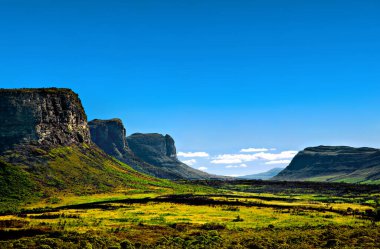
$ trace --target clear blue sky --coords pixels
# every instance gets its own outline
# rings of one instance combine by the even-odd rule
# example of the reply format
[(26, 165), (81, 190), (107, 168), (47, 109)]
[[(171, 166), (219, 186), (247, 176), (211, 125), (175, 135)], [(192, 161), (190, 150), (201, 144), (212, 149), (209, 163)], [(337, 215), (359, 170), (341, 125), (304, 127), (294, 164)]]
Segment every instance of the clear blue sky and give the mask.
[(269, 164), (264, 160), (253, 160), (231, 165), (210, 163), (220, 154), (239, 154), (242, 148), (278, 148), (266, 153), (279, 153), (285, 150), (300, 150), (307, 146), (324, 145), (380, 146), (380, 0), (345, 1), (323, 0), (317, 1), (247, 0), (213, 1), (209, 0), (189, 1), (126, 0), (122, 1), (38, 1), (0, 0), (0, 88), (29, 87), (68, 87), (79, 93), (90, 119), (120, 117), (125, 122), (128, 132), (152, 132), (169, 133), (175, 138), (179, 152), (208, 152), (209, 158), (182, 158), (188, 160), (197, 160), (193, 167), (206, 167), (208, 172), (233, 175), (244, 175), (283, 165)]

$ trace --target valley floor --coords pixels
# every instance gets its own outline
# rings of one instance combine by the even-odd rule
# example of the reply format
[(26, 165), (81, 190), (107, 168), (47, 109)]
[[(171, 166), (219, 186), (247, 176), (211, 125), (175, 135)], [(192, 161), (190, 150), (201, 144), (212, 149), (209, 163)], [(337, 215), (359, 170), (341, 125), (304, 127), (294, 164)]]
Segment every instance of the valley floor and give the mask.
[(365, 193), (354, 185), (324, 185), (311, 191), (312, 187), (308, 184), (297, 183), (297, 188), (288, 184), (266, 183), (252, 181), (194, 183), (217, 187), (214, 192), (182, 193), (128, 193), (102, 194), (87, 196), (66, 196), (27, 206), (17, 213), (3, 213), (0, 217), (0, 248), (217, 248), (380, 248), (379, 198), (378, 186), (369, 186)]

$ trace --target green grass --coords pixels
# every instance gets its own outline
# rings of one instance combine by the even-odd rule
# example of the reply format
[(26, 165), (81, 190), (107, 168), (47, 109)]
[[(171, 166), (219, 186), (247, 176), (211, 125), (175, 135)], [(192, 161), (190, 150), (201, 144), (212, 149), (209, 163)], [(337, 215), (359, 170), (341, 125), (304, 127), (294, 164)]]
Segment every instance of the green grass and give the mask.
[[(75, 207), (34, 214), (0, 216), (0, 237), (14, 236), (12, 240), (0, 241), (0, 248), (9, 248), (10, 244), (16, 245), (22, 244), (28, 248), (37, 248), (45, 244), (53, 248), (114, 248), (120, 248), (127, 243), (132, 248), (353, 248), (375, 248), (380, 242), (380, 224), (359, 214), (355, 215), (350, 214), (344, 215), (335, 212), (299, 209), (310, 204), (310, 200), (317, 202), (330, 196), (323, 196), (313, 197), (309, 195), (297, 197), (297, 203), (290, 201), (286, 204), (295, 206), (291, 208), (281, 208), (281, 202), (277, 200), (267, 201), (279, 207), (240, 206), (236, 204), (236, 199), (244, 203), (251, 202), (256, 195), (245, 194), (235, 198), (231, 197), (225, 199), (230, 201), (230, 205), (191, 205), (175, 203), (160, 203), (152, 201), (145, 204), (124, 204), (116, 201), (103, 210), (100, 206), (81, 209)], [(83, 197), (82, 201), (94, 202), (104, 200), (106, 195), (97, 195)], [(28, 237), (17, 237), (17, 233), (37, 233), (41, 235)], [(128, 197), (132, 198), (146, 198), (146, 195), (136, 193)], [(358, 209), (363, 210), (369, 208), (363, 204), (356, 204)], [(335, 205), (352, 205), (352, 203), (340, 203)], [(273, 197), (282, 197), (281, 195), (267, 194)], [(210, 198), (220, 199), (224, 197), (214, 197), (209, 194)], [(333, 206), (334, 210), (339, 207)]]
[(33, 198), (33, 190), (35, 189), (35, 185), (30, 179), (27, 173), (20, 169), (11, 165), (0, 160), (0, 212), (3, 210), (16, 210), (18, 206), (22, 205), (29, 199)]
[[(46, 151), (32, 147), (28, 148), (28, 151), (18, 153), (14, 152), (3, 157), (4, 160), (21, 162), (13, 165), (0, 161), (0, 178), (0, 197), (2, 201), (0, 207), (0, 212), (11, 211), (28, 199), (28, 202), (34, 202), (39, 199), (43, 199), (49, 204), (58, 204), (64, 200), (67, 196), (87, 196), (106, 193), (119, 195), (119, 198), (125, 198), (125, 194), (149, 194), (153, 193), (158, 194), (209, 192), (213, 190), (209, 187), (201, 186), (196, 186), (188, 184), (178, 184), (167, 180), (155, 178), (136, 171), (127, 165), (107, 155), (96, 147), (84, 146), (74, 146), (72, 147), (59, 147)], [(28, 157), (28, 154), (33, 156)]]

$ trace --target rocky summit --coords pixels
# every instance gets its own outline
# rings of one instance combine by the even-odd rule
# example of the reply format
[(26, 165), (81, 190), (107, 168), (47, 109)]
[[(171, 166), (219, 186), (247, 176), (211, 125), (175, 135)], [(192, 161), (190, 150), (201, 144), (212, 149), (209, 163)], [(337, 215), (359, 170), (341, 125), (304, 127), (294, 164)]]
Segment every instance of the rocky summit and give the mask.
[(314, 181), (339, 181), (356, 183), (358, 182), (365, 183), (369, 183), (377, 181), (380, 179), (380, 150), (378, 149), (363, 147), (365, 148), (356, 148), (344, 146), (319, 146), (307, 148), (296, 155), (288, 167), (287, 167), (272, 179), (277, 180), (294, 180), (299, 181), (303, 180)]
[(91, 142), (89, 131), (87, 124), (87, 118), (78, 95), (69, 89), (47, 88), (41, 89), (0, 89), (0, 118), (1, 122), (0, 129), (0, 153), (13, 147), (20, 144), (33, 144), (42, 146), (67, 145)]
[(176, 179), (209, 179), (211, 176), (204, 172), (191, 168), (178, 160), (176, 150), (175, 143), (172, 137), (168, 135), (163, 135), (155, 133), (147, 134), (136, 133), (126, 138), (126, 130), (120, 119), (103, 120), (95, 119), (89, 123), (92, 141), (108, 154), (129, 165), (137, 170), (159, 178)]

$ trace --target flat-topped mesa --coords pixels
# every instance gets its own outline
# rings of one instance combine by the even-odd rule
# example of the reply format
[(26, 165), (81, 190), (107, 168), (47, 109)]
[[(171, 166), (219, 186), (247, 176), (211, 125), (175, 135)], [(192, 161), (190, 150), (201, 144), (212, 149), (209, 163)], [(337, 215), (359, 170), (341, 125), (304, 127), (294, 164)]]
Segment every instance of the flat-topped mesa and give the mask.
[(380, 149), (362, 147), (364, 148), (356, 148), (345, 146), (319, 146), (317, 147), (310, 147), (305, 149), (297, 154), (292, 161), (286, 168), (273, 178), (275, 180), (281, 180), (298, 181), (302, 180), (323, 181), (333, 181), (360, 182), (378, 181), (380, 178)]
[(91, 143), (90, 133), (87, 123), (87, 118), (85, 112), (78, 95), (69, 89), (53, 88), (37, 88), (35, 89), (0, 89), (0, 153), (13, 147), (20, 144), (30, 144), (47, 146), (66, 145), (85, 143)]
[(161, 166), (167, 164), (171, 164), (178, 161), (176, 153), (176, 149), (174, 139), (169, 135), (164, 135), (156, 133), (152, 133), (144, 134), (140, 133), (136, 133), (127, 137), (128, 144), (135, 155), (149, 163), (157, 166)]
[(128, 146), (126, 139), (126, 130), (121, 120), (116, 118), (115, 119), (105, 120), (96, 119), (89, 122), (90, 129), (92, 141), (108, 154), (114, 156), (119, 159), (126, 155), (124, 154), (131, 155), (132, 153)]
[(146, 134), (136, 133), (127, 137), (127, 141), (130, 148), (136, 157), (154, 167), (151, 174), (160, 177), (171, 179), (201, 179), (218, 178), (218, 176), (210, 175), (204, 172), (192, 168), (178, 160), (176, 150), (174, 139), (169, 135), (163, 135), (156, 133), (150, 133)]
[(163, 135), (156, 133), (144, 134), (140, 133), (136, 133), (126, 138), (126, 130), (121, 120), (117, 119), (103, 120), (95, 119), (89, 123), (92, 141), (100, 148), (108, 154), (127, 164), (136, 170), (156, 177), (170, 179), (209, 179), (211, 176), (204, 172), (194, 169), (179, 161), (177, 158), (175, 143), (172, 137), (168, 135)]

